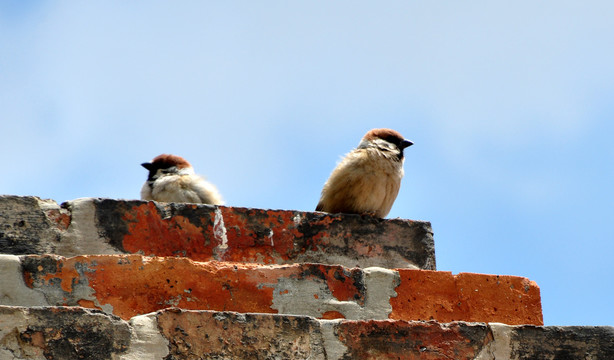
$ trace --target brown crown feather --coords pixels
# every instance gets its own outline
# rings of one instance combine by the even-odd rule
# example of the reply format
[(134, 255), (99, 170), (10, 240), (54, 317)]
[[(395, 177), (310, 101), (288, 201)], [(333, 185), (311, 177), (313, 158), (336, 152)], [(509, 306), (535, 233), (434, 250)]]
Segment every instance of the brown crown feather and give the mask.
[(373, 140), (378, 138), (395, 143), (399, 143), (399, 142), (404, 140), (404, 137), (398, 132), (392, 129), (384, 128), (380, 128), (376, 129), (372, 129), (365, 134), (364, 139), (369, 140)]
[(162, 169), (171, 168), (169, 167), (175, 166), (180, 169), (183, 168), (191, 167), (191, 165), (188, 161), (181, 157), (176, 155), (168, 154), (161, 154), (153, 159), (151, 163), (153, 165), (157, 168)]

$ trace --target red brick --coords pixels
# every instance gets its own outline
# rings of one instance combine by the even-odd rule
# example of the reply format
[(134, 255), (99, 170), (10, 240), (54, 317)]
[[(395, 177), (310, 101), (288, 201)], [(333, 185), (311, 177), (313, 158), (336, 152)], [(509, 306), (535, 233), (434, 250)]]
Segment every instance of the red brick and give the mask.
[[(125, 212), (122, 218), (128, 226), (128, 233), (123, 237), (122, 246), (128, 252), (134, 253), (141, 252), (148, 255), (153, 254), (160, 256), (185, 256), (196, 260), (211, 259), (213, 255), (213, 248), (217, 244), (212, 244), (211, 239), (203, 234), (213, 231), (211, 225), (204, 229), (194, 224), (184, 216), (178, 215), (168, 218), (162, 218), (153, 202), (149, 202), (134, 207), (131, 211)], [(197, 205), (191, 205), (185, 204), (195, 209)], [(204, 219), (203, 223), (207, 223), (208, 219)]]
[(499, 322), (512, 325), (526, 324), (543, 325), (540, 290), (536, 283), (523, 277), (490, 275), (466, 273), (453, 275), (449, 272), (435, 271), (398, 269), (402, 283), (396, 289), (398, 296), (391, 299), (393, 310), (389, 317), (393, 319), (434, 320), (441, 322), (461, 321), (492, 322)]
[[(276, 265), (272, 266), (222, 262), (197, 262), (184, 258), (145, 257), (137, 255), (98, 255), (67, 258), (47, 256), (27, 256), (22, 261), (25, 282), (28, 286), (54, 295), (57, 302), (49, 305), (77, 305), (107, 309), (110, 304), (113, 313), (125, 319), (172, 306), (189, 309), (247, 312), (276, 313), (280, 305), (285, 313), (295, 311), (295, 304), (301, 303), (302, 315), (310, 315), (328, 319), (348, 317), (343, 315), (351, 303), (352, 318), (360, 318), (361, 311), (371, 311), (366, 306), (377, 307), (388, 306), (386, 297), (380, 300), (385, 302), (366, 304), (368, 293), (379, 290), (364, 288), (364, 272), (357, 268), (349, 269), (338, 266), (315, 264)], [(509, 324), (543, 324), (542, 318), (539, 289), (535, 283), (520, 277), (473, 274), (452, 275), (448, 272), (399, 269), (400, 283), (395, 289), (397, 296), (389, 299), (391, 308), (390, 319), (415, 320), (498, 322)], [(330, 299), (338, 304), (331, 307)]]
[(344, 358), (359, 359), (386, 359), (411, 360), (415, 359), (428, 360), (450, 359), (461, 360), (474, 359), (487, 341), (492, 340), (485, 324), (469, 326), (457, 323), (441, 324), (434, 322), (415, 322), (384, 320), (371, 320), (369, 321), (343, 321), (336, 328), (339, 340), (348, 348)]
[(397, 219), (386, 220), (368, 216), (314, 213), (282, 210), (271, 210), (234, 207), (131, 201), (100, 200), (95, 202), (98, 230), (115, 246), (126, 252), (160, 256), (183, 256), (199, 261), (211, 260), (268, 264), (284, 264), (300, 262), (313, 262), (353, 266), (412, 267), (435, 269), (434, 247), (430, 223)]
[[(56, 286), (65, 292), (66, 301), (58, 305), (79, 305), (94, 308), (94, 299), (72, 298), (82, 293), (74, 290), (76, 285), (87, 283), (94, 291), (93, 295), (100, 306), (112, 305), (114, 314), (126, 319), (136, 315), (174, 306), (186, 309), (199, 309), (223, 311), (277, 313), (273, 306), (273, 290), (280, 279), (294, 279), (324, 283), (339, 302), (351, 299), (361, 302), (364, 298), (363, 289), (357, 288), (357, 270), (348, 270), (341, 267), (316, 264), (304, 264), (272, 266), (221, 262), (197, 262), (184, 258), (142, 257), (138, 255), (99, 255), (68, 258), (30, 256), (25, 258), (27, 263), (24, 275), (28, 286), (43, 290)], [(45, 267), (38, 265), (37, 260), (45, 262)], [(50, 260), (56, 264), (49, 265)]]

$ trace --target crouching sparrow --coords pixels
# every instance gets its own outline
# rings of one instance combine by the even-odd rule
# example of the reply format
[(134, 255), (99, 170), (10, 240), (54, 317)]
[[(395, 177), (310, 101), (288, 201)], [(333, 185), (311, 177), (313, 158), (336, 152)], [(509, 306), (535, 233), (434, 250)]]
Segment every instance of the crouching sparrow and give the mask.
[(323, 188), (316, 210), (331, 213), (343, 213), (370, 214), (382, 218), (388, 215), (399, 191), (401, 180), (404, 174), (403, 166), (404, 160), (404, 149), (412, 145), (411, 141), (404, 139), (402, 135), (395, 130), (382, 128), (368, 131), (357, 147), (345, 156), (333, 171)]
[(152, 200), (162, 202), (174, 202), (199, 203), (220, 205), (224, 203), (216, 187), (200, 176), (196, 175), (190, 163), (183, 158), (179, 156), (167, 154), (163, 154), (156, 157), (150, 162), (140, 164), (149, 171), (148, 177), (141, 190), (141, 200)]

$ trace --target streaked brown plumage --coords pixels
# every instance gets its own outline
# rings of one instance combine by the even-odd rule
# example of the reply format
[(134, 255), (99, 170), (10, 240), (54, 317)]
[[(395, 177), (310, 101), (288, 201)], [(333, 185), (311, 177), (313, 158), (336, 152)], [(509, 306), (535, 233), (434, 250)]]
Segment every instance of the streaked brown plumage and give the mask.
[(140, 164), (149, 171), (148, 178), (141, 190), (141, 200), (152, 200), (162, 202), (173, 202), (200, 203), (218, 205), (223, 204), (223, 200), (215, 186), (205, 180), (200, 176), (195, 174), (193, 169), (189, 162), (179, 156), (167, 154), (163, 154), (154, 158), (151, 162)]
[(382, 218), (387, 216), (398, 194), (401, 180), (404, 174), (403, 168), (404, 156), (403, 150), (413, 144), (410, 140), (405, 140), (401, 134), (394, 130), (388, 129), (373, 129), (366, 133), (357, 147), (345, 156), (333, 171), (324, 186), (316, 210), (331, 213), (345, 213), (370, 214)]

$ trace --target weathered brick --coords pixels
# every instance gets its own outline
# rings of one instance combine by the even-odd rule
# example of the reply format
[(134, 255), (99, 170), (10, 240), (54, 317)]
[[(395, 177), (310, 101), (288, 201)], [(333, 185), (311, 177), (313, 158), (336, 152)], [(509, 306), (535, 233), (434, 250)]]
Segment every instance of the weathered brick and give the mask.
[(175, 203), (164, 203), (102, 199), (79, 199), (59, 205), (50, 200), (41, 200), (34, 197), (0, 196), (0, 212), (7, 215), (0, 218), (0, 243), (5, 254), (37, 254), (52, 253), (64, 256), (97, 254), (136, 253), (155, 256), (180, 256), (199, 261), (213, 260), (267, 264), (286, 264), (304, 262), (313, 262), (350, 267), (370, 267), (435, 269), (435, 256), (432, 230), (429, 222), (397, 219), (385, 219), (347, 214), (332, 214), (279, 210), (271, 210)]
[(36, 197), (24, 197), (0, 195), (0, 248), (3, 254), (14, 254), (12, 255), (50, 253), (54, 251), (60, 240), (69, 218), (65, 210), (52, 201), (48, 200), (42, 200)]
[(420, 270), (398, 269), (401, 281), (400, 285), (396, 289), (398, 296), (390, 300), (393, 310), (389, 317), (394, 319), (435, 320), (440, 322), (463, 321), (490, 322), (499, 322), (513, 325), (528, 324), (543, 325), (540, 290), (536, 283), (523, 277), (462, 273), (453, 276), (450, 272)]
[(614, 327), (608, 326), (567, 326), (563, 327), (557, 326), (540, 327), (536, 326), (523, 326), (515, 329), (511, 332), (509, 344), (510, 348), (510, 356), (514, 359), (614, 359)]
[(127, 322), (99, 311), (77, 307), (42, 307), (32, 308), (0, 306), (0, 359), (110, 359), (129, 360), (152, 359), (315, 359), (340, 360), (359, 359), (444, 359), (507, 360), (546, 359), (558, 360), (577, 359), (614, 359), (614, 328), (609, 326), (595, 327), (547, 327), (457, 322), (447, 323), (395, 320), (319, 320), (304, 316), (269, 314), (243, 314), (232, 312), (201, 311), (174, 309), (161, 310), (155, 313), (134, 317)]
[(295, 316), (267, 316), (260, 314), (243, 314), (227, 312), (207, 312), (183, 311), (175, 309), (165, 311), (159, 312), (157, 316), (158, 325), (162, 333), (168, 340), (170, 349), (168, 359), (199, 359), (203, 358), (224, 359), (326, 359), (319, 321), (309, 317)]
[(127, 323), (112, 315), (105, 314), (96, 310), (66, 307), (55, 308), (39, 307), (28, 308), (0, 306), (0, 359), (110, 359), (114, 356), (124, 352), (128, 347), (131, 341), (130, 329)]
[(398, 219), (386, 220), (367, 216), (315, 213), (280, 210), (269, 210), (187, 204), (166, 204), (153, 202), (101, 200), (96, 202), (98, 226), (114, 245), (128, 252), (162, 256), (183, 256), (200, 261), (212, 260), (269, 264), (282, 264), (304, 262), (314, 262), (349, 266), (410, 267), (435, 269), (434, 245), (430, 223)]
[(339, 339), (347, 349), (342, 359), (414, 359), (433, 360), (444, 359), (467, 360), (476, 358), (485, 344), (492, 339), (487, 324), (477, 324), (457, 323), (441, 324), (433, 321), (429, 322), (386, 321), (370, 320), (372, 321), (344, 321), (339, 323), (335, 329)]
[(376, 268), (361, 269), (319, 264), (265, 265), (219, 262), (197, 262), (184, 258), (145, 257), (138, 255), (98, 255), (67, 258), (52, 256), (26, 256), (21, 259), (26, 285), (43, 293), (49, 304), (94, 307), (113, 313), (125, 319), (172, 306), (189, 309), (248, 312), (296, 314), (329, 319), (339, 317), (351, 319), (394, 319), (415, 320), (504, 322), (510, 324), (543, 324), (538, 286), (524, 278), (473, 274), (452, 275), (448, 272), (400, 269), (395, 271)]
[(274, 313), (278, 311), (273, 308), (274, 297), (293, 299), (293, 288), (281, 288), (277, 285), (281, 279), (293, 279), (310, 287), (314, 287), (321, 290), (312, 294), (315, 298), (321, 294), (327, 294), (340, 301), (350, 300), (358, 304), (362, 303), (365, 290), (362, 286), (360, 270), (317, 264), (304, 264), (269, 266), (220, 262), (195, 262), (185, 258), (144, 257), (139, 255), (120, 255), (108, 256), (100, 255), (65, 258), (54, 256), (27, 256), (23, 258), (24, 278), (28, 286), (43, 292), (50, 305), (93, 306), (113, 313), (125, 319), (142, 314), (173, 306), (189, 309), (224, 310)]

